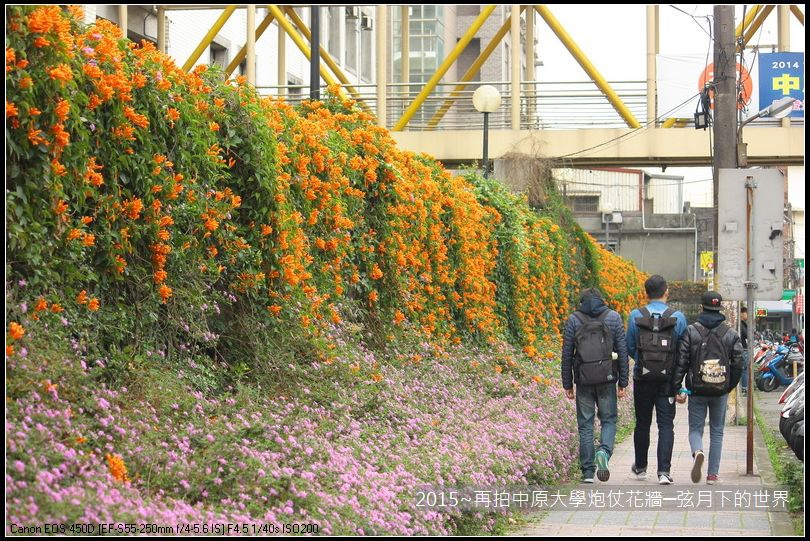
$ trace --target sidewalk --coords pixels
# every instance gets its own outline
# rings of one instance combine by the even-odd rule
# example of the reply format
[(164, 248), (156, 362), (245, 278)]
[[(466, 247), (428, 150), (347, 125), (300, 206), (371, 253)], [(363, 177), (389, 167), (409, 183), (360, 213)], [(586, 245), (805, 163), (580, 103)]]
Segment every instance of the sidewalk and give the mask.
[[(739, 510), (643, 510), (595, 509), (580, 508), (568, 510), (555, 510), (531, 516), (527, 525), (512, 535), (565, 536), (614, 536), (621, 535), (702, 536), (725, 535), (752, 536), (793, 535), (788, 514), (783, 512), (769, 512), (764, 509)], [(671, 473), (675, 483), (670, 487), (661, 487), (654, 476), (656, 464), (657, 426), (653, 418), (647, 482), (631, 478), (630, 468), (634, 460), (633, 440), (632, 435), (616, 447), (610, 462), (611, 476), (609, 482), (591, 485), (579, 484), (572, 488), (586, 491), (598, 489), (604, 492), (631, 490), (654, 491), (661, 489), (691, 491), (749, 489), (776, 489), (772, 468), (760, 432), (755, 428), (755, 442), (754, 477), (746, 476), (746, 427), (727, 425), (725, 429), (720, 474), (720, 483), (710, 486), (705, 483), (709, 438), (707, 425), (703, 443), (707, 447), (702, 481), (696, 485), (691, 482), (690, 475), (692, 460), (688, 442), (688, 417), (687, 404), (678, 406), (675, 422), (675, 443)]]

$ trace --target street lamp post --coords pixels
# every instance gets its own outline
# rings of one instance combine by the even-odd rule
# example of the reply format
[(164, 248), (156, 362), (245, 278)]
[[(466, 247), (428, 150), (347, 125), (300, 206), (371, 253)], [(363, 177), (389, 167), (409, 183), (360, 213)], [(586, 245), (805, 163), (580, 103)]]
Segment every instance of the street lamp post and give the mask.
[(474, 107), (480, 112), (484, 113), (483, 142), (483, 159), (484, 177), (488, 179), (489, 173), (488, 146), (488, 131), (489, 125), (488, 120), (489, 114), (498, 110), (501, 104), (501, 96), (499, 91), (494, 87), (490, 85), (485, 85), (478, 88), (474, 93), (472, 98)]
[(742, 142), (742, 128), (755, 119), (772, 117), (777, 118), (782, 118), (790, 114), (795, 98), (791, 97), (785, 97), (775, 101), (769, 106), (759, 111), (750, 117), (741, 122), (737, 131), (737, 161), (738, 167), (744, 168), (748, 166), (747, 159), (747, 144)]

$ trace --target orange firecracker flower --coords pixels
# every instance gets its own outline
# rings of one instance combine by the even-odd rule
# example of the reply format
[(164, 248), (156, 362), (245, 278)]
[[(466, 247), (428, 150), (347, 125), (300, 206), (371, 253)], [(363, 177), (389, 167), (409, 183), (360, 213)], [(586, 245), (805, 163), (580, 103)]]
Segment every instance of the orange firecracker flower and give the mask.
[(106, 457), (108, 464), (108, 468), (113, 478), (120, 482), (129, 482), (128, 473), (124, 461), (120, 455), (107, 454)]
[(14, 340), (19, 340), (25, 335), (25, 330), (23, 326), (15, 322), (11, 322), (9, 326), (9, 336)]

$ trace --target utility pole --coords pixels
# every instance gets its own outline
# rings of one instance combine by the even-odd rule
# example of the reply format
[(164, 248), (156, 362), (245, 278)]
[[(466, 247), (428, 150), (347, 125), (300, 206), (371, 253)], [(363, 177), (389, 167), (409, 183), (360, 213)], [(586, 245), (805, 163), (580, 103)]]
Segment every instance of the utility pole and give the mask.
[(737, 138), (736, 53), (734, 15), (735, 6), (731, 5), (715, 5), (713, 10), (714, 18), (714, 32), (713, 109), (714, 113), (713, 120), (714, 155), (713, 166), (713, 203), (715, 211), (713, 249), (715, 253), (714, 269), (719, 268), (716, 260), (717, 254), (719, 191), (719, 169), (724, 168), (737, 168), (736, 146)]
[[(714, 113), (713, 132), (714, 141), (713, 180), (715, 269), (719, 269), (718, 254), (719, 224), (719, 197), (720, 169), (736, 169), (739, 165), (737, 150), (738, 135), (737, 116), (737, 70), (734, 17), (735, 9), (734, 5), (715, 5), (713, 10), (714, 18), (714, 31), (713, 108)], [(747, 206), (746, 219), (746, 299), (749, 312), (748, 345), (749, 380), (748, 384), (747, 411), (746, 475), (753, 475), (753, 381), (752, 364), (753, 334), (756, 328), (756, 322), (754, 268), (753, 238), (756, 226), (752, 205), (757, 184), (753, 177), (747, 177), (745, 184)]]

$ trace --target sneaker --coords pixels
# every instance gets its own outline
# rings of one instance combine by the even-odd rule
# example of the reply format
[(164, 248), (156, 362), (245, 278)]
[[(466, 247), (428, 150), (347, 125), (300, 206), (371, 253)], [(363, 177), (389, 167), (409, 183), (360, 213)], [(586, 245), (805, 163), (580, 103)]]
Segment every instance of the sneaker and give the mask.
[(595, 457), (595, 461), (597, 466), (597, 470), (596, 474), (598, 479), (603, 482), (608, 481), (610, 476), (610, 472), (608, 468), (608, 458), (607, 453), (603, 450), (601, 450), (596, 453)]
[(702, 474), (702, 467), (704, 460), (704, 453), (701, 451), (697, 451), (694, 455), (694, 461), (693, 466), (691, 472), (691, 479), (693, 483), (697, 483), (701, 480)]
[(595, 482), (593, 477), (583, 477), (582, 482), (582, 483), (589, 484), (594, 484), (594, 482)]
[(718, 482), (718, 475), (714, 474), (708, 474), (707, 477), (707, 484), (712, 485)]
[(660, 473), (662, 474), (659, 474), (659, 485), (670, 485), (674, 482), (673, 481), (672, 477), (668, 474), (664, 473)]
[(647, 469), (637, 469), (635, 463), (633, 463), (631, 467), (631, 471), (636, 479), (640, 481), (645, 481), (647, 477), (646, 470)]

